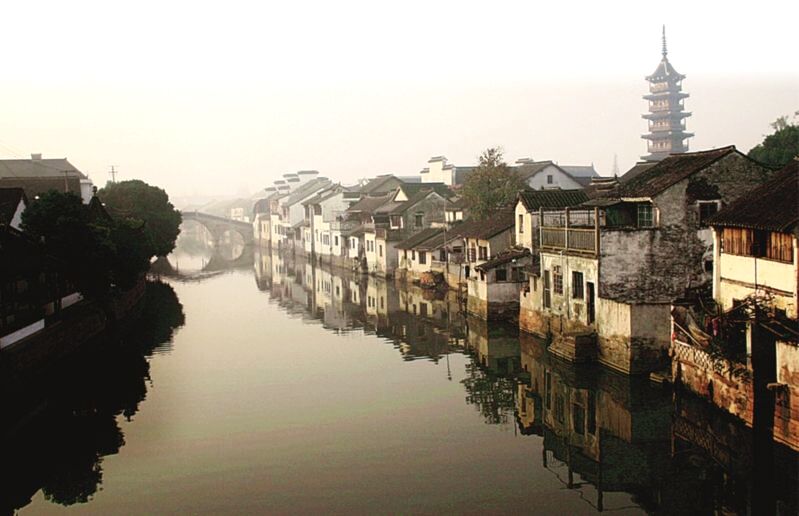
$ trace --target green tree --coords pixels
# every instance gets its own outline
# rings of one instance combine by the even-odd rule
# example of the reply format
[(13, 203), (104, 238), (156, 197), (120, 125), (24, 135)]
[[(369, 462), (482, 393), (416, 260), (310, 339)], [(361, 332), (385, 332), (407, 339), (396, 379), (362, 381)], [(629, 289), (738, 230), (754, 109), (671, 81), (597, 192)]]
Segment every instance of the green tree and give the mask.
[(81, 292), (92, 297), (101, 297), (108, 293), (111, 280), (111, 270), (114, 258), (114, 247), (110, 237), (110, 228), (92, 220), (88, 209), (76, 194), (59, 192), (53, 190), (43, 194), (26, 208), (22, 216), (22, 228), (24, 232), (43, 244), (47, 253), (63, 261), (66, 275), (74, 281)]
[(115, 217), (144, 222), (143, 230), (146, 240), (150, 246), (150, 256), (166, 256), (174, 249), (176, 239), (180, 231), (181, 215), (169, 201), (167, 193), (162, 189), (148, 184), (139, 180), (130, 180), (117, 183), (110, 183), (98, 192), (98, 196)]
[[(782, 167), (789, 163), (794, 157), (799, 156), (799, 126), (794, 122), (790, 122), (787, 116), (782, 116), (770, 125), (774, 129), (774, 133), (767, 135), (762, 143), (756, 146), (749, 151), (748, 156), (764, 164), (776, 167)], [(794, 116), (794, 121), (799, 114), (799, 110)]]
[(463, 196), (472, 216), (478, 219), (488, 218), (496, 209), (506, 206), (515, 200), (519, 191), (524, 188), (524, 181), (504, 162), (502, 152), (499, 148), (489, 148), (483, 152), (479, 158), (479, 165), (475, 171), (468, 176), (463, 188)]

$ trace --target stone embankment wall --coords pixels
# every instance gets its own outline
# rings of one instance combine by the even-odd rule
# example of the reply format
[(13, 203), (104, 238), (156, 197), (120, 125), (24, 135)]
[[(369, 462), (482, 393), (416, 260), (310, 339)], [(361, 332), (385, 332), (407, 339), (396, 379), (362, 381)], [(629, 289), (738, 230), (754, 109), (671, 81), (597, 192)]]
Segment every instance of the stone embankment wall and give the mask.
[(0, 384), (6, 386), (11, 385), (34, 373), (42, 370), (80, 349), (85, 344), (105, 331), (125, 322), (130, 317), (135, 317), (142, 306), (141, 302), (146, 289), (146, 283), (143, 277), (133, 288), (114, 298), (107, 307), (103, 308), (93, 301), (83, 301), (65, 310), (47, 324), (43, 330), (4, 349), (0, 355)]

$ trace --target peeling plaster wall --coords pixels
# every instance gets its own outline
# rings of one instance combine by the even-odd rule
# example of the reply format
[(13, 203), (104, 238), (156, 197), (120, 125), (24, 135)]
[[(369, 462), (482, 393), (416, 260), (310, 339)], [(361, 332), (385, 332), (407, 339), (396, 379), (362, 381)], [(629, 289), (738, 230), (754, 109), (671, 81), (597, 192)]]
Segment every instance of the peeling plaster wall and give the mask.
[(626, 229), (602, 228), (600, 249), (602, 274), (599, 289), (600, 296), (620, 302), (639, 303), (667, 303), (680, 296), (687, 287), (697, 286), (712, 279), (703, 271), (703, 257), (710, 256), (709, 247), (712, 243), (708, 230), (699, 226), (699, 209), (697, 201), (720, 199), (725, 206), (770, 178), (773, 172), (733, 152), (703, 170), (673, 185), (652, 199), (658, 218), (658, 227), (650, 229)]

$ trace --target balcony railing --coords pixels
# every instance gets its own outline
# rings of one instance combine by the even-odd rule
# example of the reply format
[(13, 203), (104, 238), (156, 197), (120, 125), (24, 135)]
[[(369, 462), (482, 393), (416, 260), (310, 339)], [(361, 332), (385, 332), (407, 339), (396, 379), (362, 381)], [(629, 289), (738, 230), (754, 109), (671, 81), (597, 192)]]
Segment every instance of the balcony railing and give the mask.
[(599, 233), (599, 213), (597, 209), (591, 210), (576, 210), (572, 212), (568, 209), (564, 210), (546, 212), (541, 210), (539, 219), (544, 223), (539, 227), (540, 245), (542, 249), (574, 252), (580, 254), (596, 255), (598, 251)]
[(594, 229), (555, 227), (541, 227), (541, 248), (553, 248), (561, 250), (570, 250), (582, 252), (596, 253), (596, 233)]

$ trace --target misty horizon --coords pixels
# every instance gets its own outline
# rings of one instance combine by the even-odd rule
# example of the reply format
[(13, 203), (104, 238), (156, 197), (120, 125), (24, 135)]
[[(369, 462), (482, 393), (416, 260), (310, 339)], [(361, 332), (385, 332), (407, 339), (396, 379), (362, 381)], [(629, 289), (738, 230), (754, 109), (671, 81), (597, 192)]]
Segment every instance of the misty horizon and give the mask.
[[(799, 81), (790, 40), (791, 7), (776, 5), (786, 16), (773, 16), (768, 7), (753, 13), (732, 5), (722, 13), (687, 4), (663, 15), (652, 16), (631, 4), (621, 18), (592, 5), (582, 6), (576, 19), (564, 8), (503, 4), (491, 10), (414, 5), (396, 11), (350, 3), (335, 7), (318, 6), (312, 13), (292, 6), (185, 10), (174, 7), (133, 12), (50, 6), (44, 15), (24, 6), (15, 6), (20, 23), (2, 37), (14, 41), (34, 19), (42, 38), (19, 46), (7, 65), (16, 71), (1, 86), (6, 100), (0, 121), (0, 158), (65, 157), (101, 187), (110, 179), (110, 165), (116, 166), (118, 180), (138, 178), (166, 189), (173, 197), (253, 194), (289, 172), (312, 168), (335, 181), (350, 183), (380, 174), (417, 175), (431, 156), (443, 155), (456, 165), (473, 165), (484, 148), (501, 146), (509, 163), (523, 157), (574, 165), (594, 164), (600, 175), (611, 175), (615, 156), (622, 174), (646, 153), (646, 80), (660, 60), (660, 29), (666, 23), (670, 61), (685, 78), (687, 126), (691, 151), (734, 145), (744, 153), (761, 141), (775, 119), (799, 110)], [(52, 30), (66, 19), (77, 24), (66, 39), (57, 38)]]

